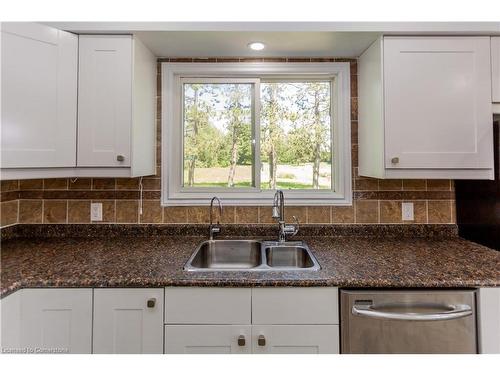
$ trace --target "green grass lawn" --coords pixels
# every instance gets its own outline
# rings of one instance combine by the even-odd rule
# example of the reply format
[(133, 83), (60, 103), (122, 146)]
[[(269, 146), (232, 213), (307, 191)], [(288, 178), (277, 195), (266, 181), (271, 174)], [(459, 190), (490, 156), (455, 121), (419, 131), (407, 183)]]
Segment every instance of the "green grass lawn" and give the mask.
[[(312, 164), (296, 165), (282, 165), (278, 165), (277, 182), (277, 188), (286, 190), (301, 189), (312, 189)], [(195, 170), (195, 187), (203, 187), (222, 188), (227, 187), (227, 180), (229, 172), (229, 167), (197, 167)], [(234, 178), (236, 188), (247, 188), (251, 187), (252, 176), (253, 172), (252, 166), (248, 165), (237, 165), (236, 168)], [(269, 175), (268, 171), (261, 171), (261, 189), (269, 189), (268, 184)], [(331, 178), (326, 178), (320, 173), (320, 189), (330, 189), (330, 182)], [(323, 163), (320, 170), (324, 174), (329, 174), (331, 170), (331, 164)], [(185, 168), (184, 181), (188, 182), (188, 172)]]

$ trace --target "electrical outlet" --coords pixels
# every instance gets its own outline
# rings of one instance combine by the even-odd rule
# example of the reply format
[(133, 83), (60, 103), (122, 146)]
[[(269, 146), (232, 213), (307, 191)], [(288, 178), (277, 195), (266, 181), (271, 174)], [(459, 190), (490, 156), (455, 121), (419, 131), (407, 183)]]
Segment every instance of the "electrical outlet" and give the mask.
[(402, 205), (402, 220), (406, 221), (413, 220), (414, 220), (414, 204), (410, 202), (403, 202)]
[(90, 217), (91, 215), (91, 221), (101, 221), (103, 220), (102, 215), (102, 203), (91, 203), (91, 212)]

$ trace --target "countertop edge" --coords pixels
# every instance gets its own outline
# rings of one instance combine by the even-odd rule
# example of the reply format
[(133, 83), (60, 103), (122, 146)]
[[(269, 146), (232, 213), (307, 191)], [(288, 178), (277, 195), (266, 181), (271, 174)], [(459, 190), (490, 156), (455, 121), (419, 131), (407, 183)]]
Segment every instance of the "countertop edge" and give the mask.
[[(134, 236), (139, 237), (176, 236), (178, 235), (197, 236), (207, 236), (209, 224), (96, 224), (18, 224), (0, 228), (0, 241), (4, 241), (20, 238), (67, 238), (72, 237), (85, 238)], [(452, 238), (458, 236), (458, 228), (456, 224), (357, 224), (348, 223), (344, 224), (301, 224), (299, 236), (314, 236), (331, 237), (346, 236), (384, 238)], [(222, 235), (230, 237), (239, 236), (247, 237), (252, 236), (277, 236), (276, 224), (222, 224)]]
[(362, 288), (379, 289), (446, 289), (450, 288), (459, 289), (472, 289), (494, 287), (500, 287), (500, 282), (492, 282), (478, 281), (474, 283), (468, 282), (452, 281), (443, 283), (438, 281), (436, 282), (414, 283), (410, 286), (406, 283), (384, 283), (379, 282), (367, 283), (352, 281), (343, 282), (324, 280), (250, 280), (246, 281), (234, 280), (174, 280), (165, 282), (140, 282), (108, 282), (98, 281), (85, 284), (70, 282), (45, 283), (29, 282), (19, 282), (2, 291), (0, 300), (22, 289), (48, 289), (79, 288), (83, 289), (116, 288), (155, 288), (178, 287), (208, 287), (241, 288), (280, 287), (326, 287), (349, 288), (364, 289)]

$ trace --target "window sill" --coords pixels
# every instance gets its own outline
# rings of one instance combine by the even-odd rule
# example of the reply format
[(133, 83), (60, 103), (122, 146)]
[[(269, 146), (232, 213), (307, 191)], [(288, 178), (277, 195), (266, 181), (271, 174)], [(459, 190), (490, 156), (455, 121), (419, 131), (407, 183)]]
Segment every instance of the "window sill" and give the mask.
[[(274, 190), (271, 197), (253, 198), (241, 198), (227, 197), (222, 194), (216, 193), (202, 197), (192, 198), (170, 198), (162, 199), (162, 206), (210, 206), (210, 199), (215, 195), (220, 198), (224, 205), (231, 206), (272, 206), (273, 202)], [(294, 197), (285, 190), (284, 190), (286, 205), (289, 206), (331, 206), (335, 205), (342, 206), (352, 206), (352, 196), (348, 197), (336, 197), (331, 192), (322, 197), (317, 194), (313, 196)]]

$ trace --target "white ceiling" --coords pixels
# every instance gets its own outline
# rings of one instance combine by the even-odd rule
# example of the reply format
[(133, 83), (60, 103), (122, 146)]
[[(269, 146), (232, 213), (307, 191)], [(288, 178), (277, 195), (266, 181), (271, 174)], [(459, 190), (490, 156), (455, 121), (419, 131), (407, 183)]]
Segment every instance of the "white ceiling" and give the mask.
[[(149, 47), (154, 54), (160, 57), (275, 57), (322, 57), (326, 56), (341, 57), (357, 57), (378, 37), (379, 33), (363, 32), (227, 32), (213, 31), (209, 32), (191, 31), (147, 31), (134, 33), (141, 41)], [(266, 44), (266, 48), (261, 51), (250, 50), (246, 45), (253, 41), (259, 41)]]
[(378, 32), (386, 34), (441, 34), (488, 35), (492, 34), (496, 35), (500, 34), (500, 22), (42, 22), (57, 28), (78, 33), (90, 32), (109, 33), (130, 33), (140, 31), (262, 31), (275, 32), (288, 31), (327, 32)]
[[(357, 57), (380, 35), (500, 35), (500, 22), (43, 22), (54, 27), (77, 33), (135, 34), (159, 57), (320, 57), (324, 56), (343, 57)], [(247, 44), (252, 41), (261, 41), (267, 44), (267, 48), (262, 51), (253, 51), (247, 48)]]

